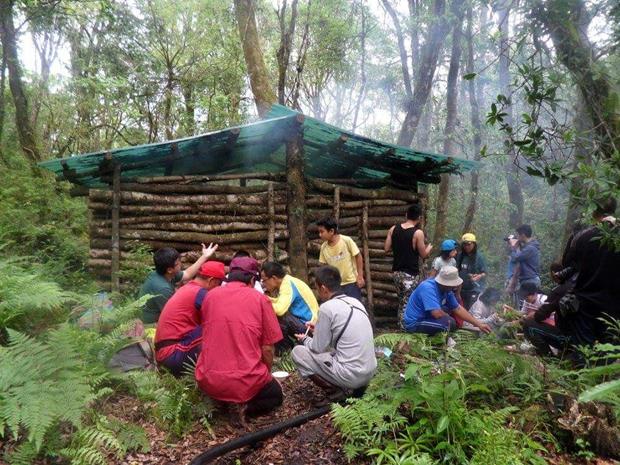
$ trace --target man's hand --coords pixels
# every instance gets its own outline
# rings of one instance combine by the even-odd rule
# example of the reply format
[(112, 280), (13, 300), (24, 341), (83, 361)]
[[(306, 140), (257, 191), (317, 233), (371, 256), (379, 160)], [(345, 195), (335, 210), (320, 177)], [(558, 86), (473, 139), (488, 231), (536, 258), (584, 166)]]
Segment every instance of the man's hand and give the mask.
[(530, 323), (534, 321), (534, 318), (535, 312), (531, 312), (524, 316), (520, 319), (520, 323), (523, 325), (527, 323)]
[(510, 246), (514, 249), (516, 249), (519, 243), (518, 239), (514, 238), (512, 239), (510, 239), (509, 242)]
[(488, 334), (492, 332), (492, 329), (488, 324), (484, 323), (479, 323), (477, 326), (481, 331), (487, 334)]
[(478, 282), (482, 277), (482, 275), (480, 274), (470, 274), (470, 280), (473, 282)]
[(364, 288), (365, 284), (365, 281), (363, 277), (364, 276), (358, 275), (356, 282), (358, 287), (360, 288)]
[(307, 329), (305, 333), (299, 333), (295, 334), (296, 339), (301, 342), (308, 335), (309, 331), (315, 332), (314, 331), (315, 327), (315, 323), (309, 321), (304, 324), (307, 328)]
[(202, 256), (208, 259), (213, 255), (218, 248), (218, 244), (216, 244), (210, 243), (208, 247), (207, 248), (203, 242), (202, 245)]

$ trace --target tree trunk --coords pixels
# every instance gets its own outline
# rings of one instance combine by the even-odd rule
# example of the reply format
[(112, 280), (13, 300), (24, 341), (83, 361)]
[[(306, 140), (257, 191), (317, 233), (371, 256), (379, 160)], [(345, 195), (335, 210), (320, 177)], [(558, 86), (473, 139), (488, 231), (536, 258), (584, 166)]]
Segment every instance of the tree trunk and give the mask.
[(185, 135), (188, 136), (192, 136), (196, 133), (195, 112), (195, 105), (193, 83), (187, 81), (183, 87), (183, 94), (185, 109), (184, 125)]
[[(463, 0), (455, 0), (452, 6), (455, 22), (453, 32), (451, 57), (450, 61), (447, 84), (447, 94), (446, 105), (447, 111), (446, 122), (444, 132), (444, 145), (443, 150), (446, 155), (451, 156), (456, 156), (457, 152), (454, 139), (455, 135), (457, 116), (458, 87), (457, 87), (462, 48), (461, 41), (462, 43), (463, 4)], [(434, 243), (438, 244), (444, 237), (446, 232), (450, 176), (448, 173), (441, 175), (441, 180), (436, 201), (436, 216), (434, 236)]]
[(366, 92), (367, 77), (366, 72), (366, 37), (367, 33), (366, 18), (363, 2), (360, 3), (361, 25), (361, 31), (360, 35), (361, 49), (360, 89), (354, 112), (353, 122), (351, 126), (354, 133), (357, 129), (359, 112)]
[(277, 99), (270, 85), (268, 72), (264, 62), (262, 51), (260, 47), (259, 36), (257, 29), (255, 14), (255, 0), (234, 0), (236, 17), (241, 41), (252, 90), (259, 115), (262, 117), (270, 110), (271, 106)]
[(174, 75), (174, 65), (171, 63), (167, 63), (167, 72), (166, 85), (164, 93), (164, 113), (163, 115), (166, 140), (173, 140), (174, 136), (172, 116), (172, 108), (175, 76)]
[(291, 7), (291, 17), (288, 27), (286, 24), (286, 18), (287, 0), (284, 0), (281, 10), (278, 12), (280, 31), (280, 46), (277, 52), (278, 72), (278, 102), (284, 106), (286, 103), (285, 91), (286, 85), (286, 78), (295, 31), (297, 18), (297, 10), (298, 0), (292, 0)]
[(9, 83), (15, 107), (16, 123), (20, 144), (26, 157), (30, 162), (35, 163), (41, 160), (39, 149), (37, 145), (35, 133), (30, 121), (30, 115), (22, 81), (22, 73), (17, 51), (16, 34), (13, 21), (13, 10), (14, 0), (4, 0), (0, 2), (0, 36), (6, 58), (6, 62), (9, 74)]
[(446, 4), (445, 0), (434, 0), (433, 5), (433, 13), (432, 22), (427, 40), (424, 44), (421, 51), (421, 63), (416, 74), (412, 99), (407, 106), (407, 112), (398, 139), (398, 145), (407, 147), (411, 145), (419, 124), (422, 112), (430, 94), (436, 69), (440, 55), (442, 51), (445, 38), (449, 30), (449, 23), (445, 13), (445, 8)]
[(587, 37), (587, 27), (589, 23), (589, 18), (583, 0), (548, 0), (537, 4), (533, 11), (536, 18), (545, 25), (550, 34), (559, 60), (571, 73), (584, 100), (586, 110), (592, 122), (592, 126), (600, 145), (599, 151), (605, 158), (611, 158), (620, 148), (620, 114), (618, 110), (618, 94), (613, 89), (610, 77), (604, 66), (595, 62), (593, 48)]
[[(592, 160), (591, 153), (595, 150), (592, 138), (592, 121), (586, 108), (587, 105), (582, 94), (578, 99), (575, 110), (574, 126), (577, 133), (575, 152), (575, 165), (579, 162), (590, 164)], [(566, 244), (575, 224), (579, 219), (582, 209), (582, 201), (579, 194), (582, 189), (582, 180), (576, 177), (571, 180), (570, 189), (570, 197), (565, 220), (562, 243), (562, 247)], [(563, 251), (561, 248), (558, 253), (560, 257)]]
[[(474, 79), (470, 79), (467, 84), (470, 107), (470, 117), (473, 130), (473, 146), (474, 160), (479, 161), (481, 157), (481, 130), (480, 111), (475, 81)], [(471, 171), (470, 192), (470, 196), (465, 216), (462, 232), (465, 233), (471, 231), (474, 217), (477, 206), (477, 198), (479, 187), (479, 175), (477, 170)], [(474, 73), (474, 61), (473, 34), (473, 20), (472, 9), (470, 5), (467, 10), (467, 38), (468, 42), (467, 73)]]
[(293, 275), (307, 282), (308, 278), (307, 238), (306, 219), (306, 187), (304, 175), (303, 147), (301, 131), (286, 143), (286, 161), (288, 190), (287, 195), (287, 206), (288, 228), (290, 232), (289, 241), (289, 264)]
[[(524, 201), (519, 176), (519, 171), (516, 161), (517, 154), (516, 154), (513, 146), (507, 141), (504, 142), (508, 157), (506, 164), (506, 176), (510, 207), (508, 214), (509, 218), (509, 227), (515, 228), (522, 224), (523, 220)], [(499, 79), (501, 92), (510, 102), (511, 94), (510, 88), (509, 59), (509, 38), (510, 4), (502, 4), (499, 8), (500, 51), (499, 66)], [(505, 123), (510, 126), (513, 126), (512, 110), (512, 106), (509, 102), (503, 109), (507, 114), (505, 117)]]
[[(6, 110), (5, 94), (6, 86), (6, 55), (3, 48), (2, 61), (0, 71), (0, 147), (2, 142)], [(3, 158), (3, 160), (6, 164), (6, 159)]]

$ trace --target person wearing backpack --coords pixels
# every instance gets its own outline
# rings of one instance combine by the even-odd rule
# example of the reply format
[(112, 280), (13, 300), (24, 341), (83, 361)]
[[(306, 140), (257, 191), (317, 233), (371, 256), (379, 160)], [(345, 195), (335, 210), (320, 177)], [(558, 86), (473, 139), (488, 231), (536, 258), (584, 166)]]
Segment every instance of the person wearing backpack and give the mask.
[(332, 401), (351, 396), (361, 397), (366, 387), (374, 375), (377, 365), (374, 347), (373, 331), (368, 314), (360, 300), (347, 296), (342, 292), (340, 273), (334, 266), (323, 266), (314, 271), (314, 275), (319, 297), (322, 301), (316, 326), (309, 321), (305, 325), (314, 332), (312, 337), (308, 333), (295, 335), (301, 343), (292, 349), (292, 358), (301, 376), (308, 377), (317, 385), (326, 391)]
[(224, 263), (216, 261), (206, 261), (200, 268), (196, 277), (178, 290), (167, 302), (162, 310), (156, 330), (155, 341), (156, 359), (159, 364), (165, 367), (174, 375), (178, 377), (184, 372), (189, 363), (190, 367), (196, 360), (200, 351), (202, 342), (201, 313), (202, 302), (210, 290), (220, 286), (225, 276), (225, 268)]

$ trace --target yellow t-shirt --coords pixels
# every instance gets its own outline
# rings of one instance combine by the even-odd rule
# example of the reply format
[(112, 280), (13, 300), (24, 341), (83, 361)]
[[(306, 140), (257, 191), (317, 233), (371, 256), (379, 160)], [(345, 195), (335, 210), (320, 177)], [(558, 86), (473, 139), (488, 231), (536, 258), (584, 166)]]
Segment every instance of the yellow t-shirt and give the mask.
[(351, 237), (340, 234), (338, 242), (334, 246), (330, 246), (326, 241), (321, 246), (319, 260), (322, 263), (336, 267), (339, 271), (341, 276), (341, 284), (344, 285), (355, 283), (357, 279), (357, 269), (355, 257), (360, 253), (358, 246)]

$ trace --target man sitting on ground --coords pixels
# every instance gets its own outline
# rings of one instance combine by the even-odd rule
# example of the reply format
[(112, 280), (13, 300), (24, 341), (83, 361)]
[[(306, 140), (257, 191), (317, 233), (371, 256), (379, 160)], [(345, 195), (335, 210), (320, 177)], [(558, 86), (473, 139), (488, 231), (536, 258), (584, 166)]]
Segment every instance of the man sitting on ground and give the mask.
[(433, 279), (428, 279), (422, 282), (414, 291), (409, 299), (405, 312), (403, 325), (408, 332), (421, 333), (433, 335), (439, 332), (450, 332), (456, 330), (456, 322), (453, 316), (457, 317), (477, 328), (484, 333), (491, 333), (491, 327), (475, 318), (457, 302), (454, 291), (463, 281), (459, 276), (457, 268), (452, 266), (447, 266), (442, 268), (437, 276)]
[(164, 366), (176, 376), (180, 376), (187, 366), (193, 366), (199, 354), (202, 340), (201, 315), (201, 305), (208, 291), (220, 286), (225, 276), (225, 267), (223, 262), (209, 261), (202, 265), (195, 279), (183, 286), (168, 300), (161, 313), (157, 327), (155, 338), (156, 359), (159, 364)]
[(208, 248), (202, 243), (202, 254), (195, 263), (182, 272), (181, 269), (180, 254), (175, 248), (163, 248), (154, 253), (154, 260), (155, 270), (150, 273), (140, 289), (139, 296), (150, 295), (155, 296), (148, 300), (143, 308), (143, 322), (147, 324), (157, 323), (161, 312), (169, 298), (174, 294), (175, 287), (179, 282), (192, 280), (202, 265), (214, 254), (219, 245), (210, 244)]
[(374, 374), (377, 365), (374, 349), (374, 343), (372, 327), (367, 313), (360, 301), (344, 294), (341, 289), (341, 277), (337, 268), (330, 266), (324, 266), (317, 269), (314, 273), (319, 296), (324, 303), (320, 306), (319, 318), (316, 324), (306, 323), (314, 332), (313, 337), (298, 333), (297, 338), (302, 344), (293, 348), (292, 357), (302, 377), (310, 377), (313, 382), (340, 398), (346, 397), (350, 395), (361, 396)]
[(282, 339), (282, 334), (270, 300), (252, 288), (259, 277), (259, 266), (257, 261), (250, 257), (241, 257), (231, 260), (227, 285), (216, 288), (209, 292), (202, 305), (203, 343), (196, 367), (195, 375), (199, 388), (213, 399), (240, 405), (241, 422), (244, 423), (245, 416), (265, 413), (280, 405), (283, 399), (282, 389), (279, 384), (271, 375), (271, 369), (274, 353), (274, 344)]
[(294, 345), (294, 334), (305, 332), (305, 322), (315, 322), (319, 306), (314, 294), (305, 282), (286, 273), (282, 265), (275, 262), (267, 262), (262, 265), (261, 274), (261, 281), (270, 298), (284, 337), (278, 348), (282, 350), (291, 349)]

